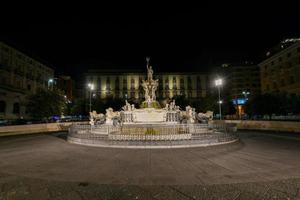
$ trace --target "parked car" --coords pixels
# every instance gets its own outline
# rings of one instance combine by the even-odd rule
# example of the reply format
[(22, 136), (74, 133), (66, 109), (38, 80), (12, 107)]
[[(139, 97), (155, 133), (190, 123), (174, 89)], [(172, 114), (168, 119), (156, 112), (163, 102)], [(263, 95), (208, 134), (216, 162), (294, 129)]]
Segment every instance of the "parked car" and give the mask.
[(8, 125), (8, 120), (0, 119), (0, 126), (3, 126)]

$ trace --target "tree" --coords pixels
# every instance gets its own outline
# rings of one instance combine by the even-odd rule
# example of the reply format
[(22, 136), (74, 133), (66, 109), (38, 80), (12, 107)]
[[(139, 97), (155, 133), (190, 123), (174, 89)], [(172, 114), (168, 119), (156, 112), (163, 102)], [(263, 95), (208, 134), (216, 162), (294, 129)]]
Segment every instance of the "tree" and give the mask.
[(78, 99), (73, 100), (73, 103), (71, 104), (70, 113), (72, 115), (83, 115), (87, 114), (86, 107), (86, 101), (84, 99), (80, 98)]
[(272, 115), (275, 114), (279, 115), (296, 114), (300, 113), (300, 100), (299, 96), (293, 95), (289, 95), (285, 93), (264, 93), (266, 94), (259, 95), (252, 98), (247, 102), (245, 107), (246, 111), (250, 116), (257, 115), (268, 115), (271, 120)]
[(62, 91), (57, 89), (52, 89), (54, 90), (38, 90), (35, 95), (34, 93), (28, 97), (27, 106), (27, 111), (32, 118), (37, 119), (46, 119), (46, 120), (55, 115), (62, 115), (66, 107), (66, 100)]

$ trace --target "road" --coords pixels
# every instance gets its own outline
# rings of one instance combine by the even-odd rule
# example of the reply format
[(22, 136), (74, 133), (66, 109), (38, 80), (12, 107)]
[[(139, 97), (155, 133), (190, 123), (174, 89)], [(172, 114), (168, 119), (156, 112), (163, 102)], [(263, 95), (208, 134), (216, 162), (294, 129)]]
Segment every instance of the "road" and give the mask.
[(45, 134), (26, 136), (0, 138), (0, 200), (7, 199), (100, 199), (231, 199), (300, 199), (300, 134), (284, 134), (247, 131), (239, 133), (241, 140), (233, 144), (198, 148), (176, 149), (121, 149), (90, 147), (67, 143), (63, 133), (49, 135)]

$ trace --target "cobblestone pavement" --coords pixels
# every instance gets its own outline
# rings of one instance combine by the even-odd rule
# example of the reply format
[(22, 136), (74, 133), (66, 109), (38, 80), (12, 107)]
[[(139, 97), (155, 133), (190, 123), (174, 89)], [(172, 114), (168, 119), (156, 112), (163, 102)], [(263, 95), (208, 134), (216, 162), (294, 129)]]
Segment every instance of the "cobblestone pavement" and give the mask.
[(182, 199), (300, 199), (300, 145), (299, 136), (291, 135), (277, 135), (253, 132), (241, 132), (241, 141), (234, 144), (202, 148), (157, 150), (143, 149), (136, 150), (130, 149), (116, 149), (89, 147), (71, 144), (67, 143), (64, 139), (51, 135), (39, 135), (16, 137), (0, 138), (0, 199), (18, 199), (22, 200), (31, 199), (69, 199), (73, 200), (80, 199)]

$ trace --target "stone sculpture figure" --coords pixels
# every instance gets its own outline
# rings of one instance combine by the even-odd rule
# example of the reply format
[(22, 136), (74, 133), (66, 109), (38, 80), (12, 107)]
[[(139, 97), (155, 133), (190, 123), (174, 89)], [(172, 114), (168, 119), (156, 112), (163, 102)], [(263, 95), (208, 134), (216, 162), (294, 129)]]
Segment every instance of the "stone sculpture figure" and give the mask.
[(145, 92), (145, 101), (147, 101), (147, 103), (150, 99), (149, 91), (148, 82), (144, 80), (143, 79), (142, 86)]
[(106, 119), (105, 118), (104, 114), (100, 113), (98, 115), (96, 111), (93, 111), (89, 113), (90, 115), (90, 124), (93, 125), (96, 123), (102, 122)]
[(165, 106), (165, 110), (167, 110), (168, 112), (169, 108), (169, 104), (167, 103)]
[(205, 113), (198, 113), (198, 118), (200, 121), (204, 121), (207, 122), (213, 119), (213, 111), (208, 111)]
[(146, 58), (147, 62), (147, 66), (146, 64), (147, 70), (147, 79), (142, 81), (142, 86), (144, 90), (145, 94), (145, 104), (146, 102), (148, 107), (152, 107), (153, 106), (153, 102), (156, 101), (156, 95), (155, 93), (157, 89), (158, 85), (158, 79), (156, 80), (153, 79), (153, 74), (154, 72), (151, 65), (149, 65), (150, 58), (148, 57)]
[(148, 81), (154, 80), (153, 79), (153, 70), (151, 65), (150, 67), (147, 63), (147, 71)]
[(125, 106), (124, 106), (121, 108), (125, 111), (132, 111), (134, 107), (135, 106), (130, 105), (126, 99), (125, 101)]
[(188, 123), (194, 123), (196, 122), (196, 118), (195, 109), (190, 106), (187, 106), (186, 109), (185, 114), (184, 112), (185, 118), (186, 118)]
[(119, 118), (120, 116), (120, 112), (114, 112), (112, 108), (108, 108), (107, 110), (106, 108), (106, 122), (107, 124), (111, 124), (113, 123), (113, 119), (115, 118)]

